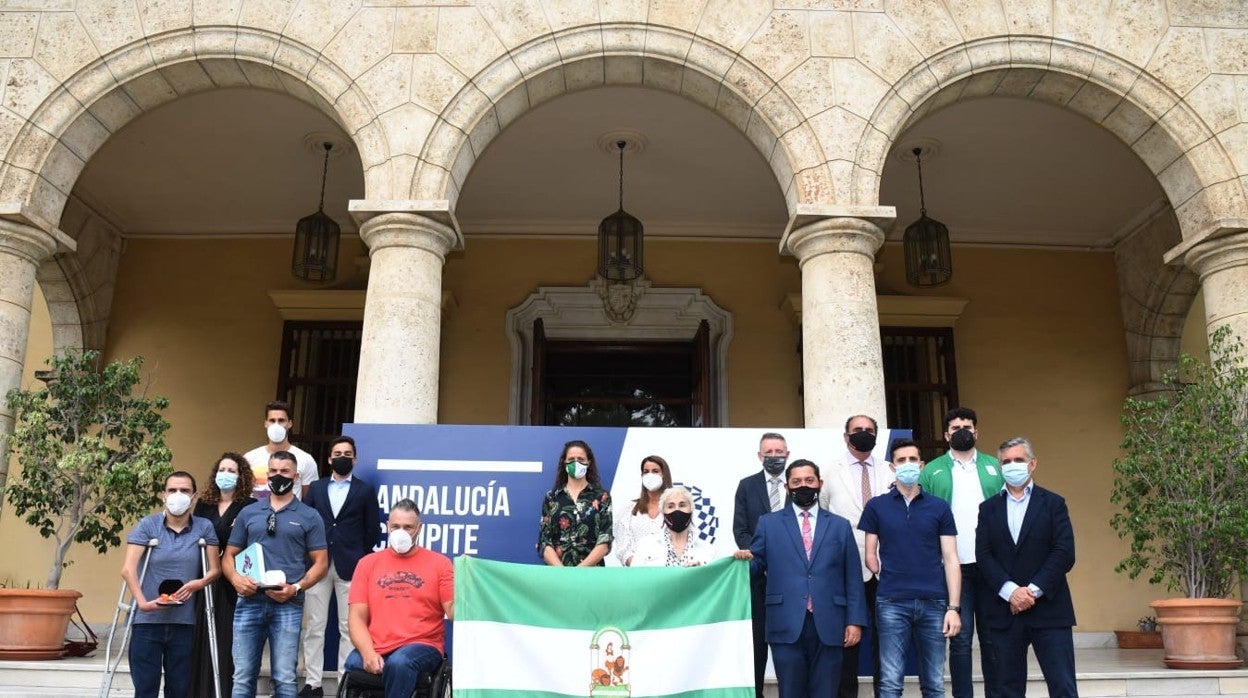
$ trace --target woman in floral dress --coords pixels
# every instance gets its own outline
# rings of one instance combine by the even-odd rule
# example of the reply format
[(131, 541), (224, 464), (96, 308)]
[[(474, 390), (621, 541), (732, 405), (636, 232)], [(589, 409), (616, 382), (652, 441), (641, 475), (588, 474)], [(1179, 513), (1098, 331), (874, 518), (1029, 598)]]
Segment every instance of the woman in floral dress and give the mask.
[(592, 449), (585, 441), (575, 440), (565, 443), (560, 456), (554, 488), (546, 494), (543, 502), (537, 550), (545, 563), (552, 566), (602, 566), (612, 542), (612, 522), (610, 494), (602, 487)]

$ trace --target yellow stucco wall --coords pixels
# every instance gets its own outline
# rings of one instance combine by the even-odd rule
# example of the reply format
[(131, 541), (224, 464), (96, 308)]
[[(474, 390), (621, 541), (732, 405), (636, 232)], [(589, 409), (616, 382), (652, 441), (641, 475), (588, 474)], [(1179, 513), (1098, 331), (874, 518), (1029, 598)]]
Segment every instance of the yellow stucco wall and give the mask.
[[(1125, 549), (1108, 526), (1111, 466), (1121, 435), (1118, 416), (1128, 377), (1112, 254), (961, 247), (955, 251), (955, 280), (940, 289), (921, 291), (905, 286), (899, 247), (888, 246), (881, 252), (881, 293), (927, 293), (971, 299), (955, 330), (961, 401), (979, 411), (985, 447), (1019, 433), (1034, 439), (1039, 458), (1038, 481), (1068, 497), (1078, 538), (1078, 563), (1071, 577), (1082, 631), (1104, 631), (1131, 626), (1161, 592), (1112, 571)], [(155, 392), (170, 397), (171, 442), (177, 467), (206, 473), (218, 452), (256, 446), (262, 439), (259, 409), (276, 387), (281, 320), (267, 292), (272, 289), (310, 288), (288, 276), (289, 240), (136, 240), (128, 241), (118, 277), (107, 351), (110, 357), (146, 356)], [(728, 356), (729, 426), (799, 426), (797, 330), (782, 302), (787, 294), (800, 291), (800, 272), (794, 260), (777, 255), (775, 243), (651, 242), (647, 248), (648, 275), (657, 286), (697, 286), (734, 315), (735, 330)], [(444, 318), (441, 422), (499, 424), (506, 422), (510, 363), (503, 314), (542, 285), (582, 285), (592, 274), (595, 247), (588, 241), (470, 239), (467, 250), (448, 259), (444, 282), (457, 301)], [(64, 583), (87, 592), (83, 610), (94, 621), (110, 616), (118, 585), (119, 552), (103, 558), (79, 547)], [(32, 534), (17, 531), (8, 515), (0, 521), (0, 536), (19, 553), (0, 560), (0, 574), (42, 577), (48, 557)], [(31, 357), (45, 355), (51, 340), (45, 310), (32, 339)], [(361, 251), (356, 240), (344, 252), (344, 271)], [(1114, 603), (1104, 603), (1104, 589), (1114, 589)]]

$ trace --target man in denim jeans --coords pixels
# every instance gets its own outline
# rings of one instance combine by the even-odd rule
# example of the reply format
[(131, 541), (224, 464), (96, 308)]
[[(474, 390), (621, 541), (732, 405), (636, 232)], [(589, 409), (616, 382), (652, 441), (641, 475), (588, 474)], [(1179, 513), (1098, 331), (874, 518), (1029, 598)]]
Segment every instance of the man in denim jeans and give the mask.
[(879, 636), (881, 673), (880, 688), (881, 698), (901, 698), (907, 645), (912, 638), (917, 649), (921, 692), (924, 698), (944, 697), (945, 641), (959, 632), (961, 624), (959, 605), (961, 575), (956, 546), (956, 528), (950, 507), (943, 499), (925, 494), (917, 483), (923, 465), (917, 443), (904, 439), (894, 443), (891, 465), (897, 479), (894, 490), (870, 499), (857, 526), (866, 533), (866, 565), (880, 579), (876, 607), (876, 630)]
[[(278, 698), (296, 698), (296, 675), (302, 616), (303, 591), (325, 577), (328, 564), (326, 535), (320, 514), (295, 498), (293, 489), (299, 478), (295, 455), (279, 450), (269, 458), (267, 483), (271, 494), (267, 499), (243, 509), (234, 524), (223, 562), (226, 576), (240, 596), (234, 615), (232, 653), (235, 666), (231, 698), (254, 698), (264, 643), (269, 642), (274, 694)], [(262, 548), (266, 574), (279, 570), (285, 575), (285, 580), (262, 588), (253, 579), (235, 570), (235, 557), (252, 544), (258, 542)]]

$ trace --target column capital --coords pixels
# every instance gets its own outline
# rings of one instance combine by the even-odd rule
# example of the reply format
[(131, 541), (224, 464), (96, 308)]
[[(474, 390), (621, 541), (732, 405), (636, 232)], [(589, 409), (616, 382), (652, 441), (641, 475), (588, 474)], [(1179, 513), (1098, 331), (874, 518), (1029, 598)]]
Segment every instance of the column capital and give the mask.
[[(56, 253), (59, 247), (74, 250), (75, 244), (61, 233), (59, 237), (34, 226), (0, 217), (0, 252), (6, 252), (25, 259), (37, 266)], [(59, 238), (64, 238), (69, 244), (65, 246)]]
[(1182, 256), (1184, 263), (1194, 271), (1202, 281), (1215, 273), (1237, 267), (1248, 266), (1248, 231), (1243, 230), (1205, 240), (1185, 250)]
[(800, 265), (817, 256), (830, 253), (847, 253), (860, 254), (872, 260), (883, 243), (885, 237), (881, 225), (871, 219), (856, 217), (819, 217), (798, 227), (793, 226), (796, 216), (782, 239), (782, 251), (797, 256)]
[(398, 214), (414, 215), (428, 219), (451, 230), (453, 241), (452, 250), (461, 250), (464, 246), (463, 235), (449, 200), (351, 200), (349, 204), (349, 211), (360, 228), (362, 237), (364, 227), (375, 218)]
[(447, 253), (455, 249), (462, 249), (462, 239), (453, 228), (425, 215), (407, 212), (390, 212), (371, 217), (361, 223), (359, 235), (369, 249), (371, 255), (382, 249), (393, 247), (417, 248), (429, 252), (444, 261)]

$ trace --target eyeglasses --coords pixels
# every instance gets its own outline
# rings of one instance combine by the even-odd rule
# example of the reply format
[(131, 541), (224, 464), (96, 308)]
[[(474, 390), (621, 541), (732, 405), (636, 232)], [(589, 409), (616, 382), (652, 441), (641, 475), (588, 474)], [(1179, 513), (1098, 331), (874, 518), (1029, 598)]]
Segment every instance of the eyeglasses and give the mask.
[(269, 516), (267, 520), (267, 534), (270, 536), (274, 536), (276, 533), (277, 525), (276, 512), (272, 512)]

